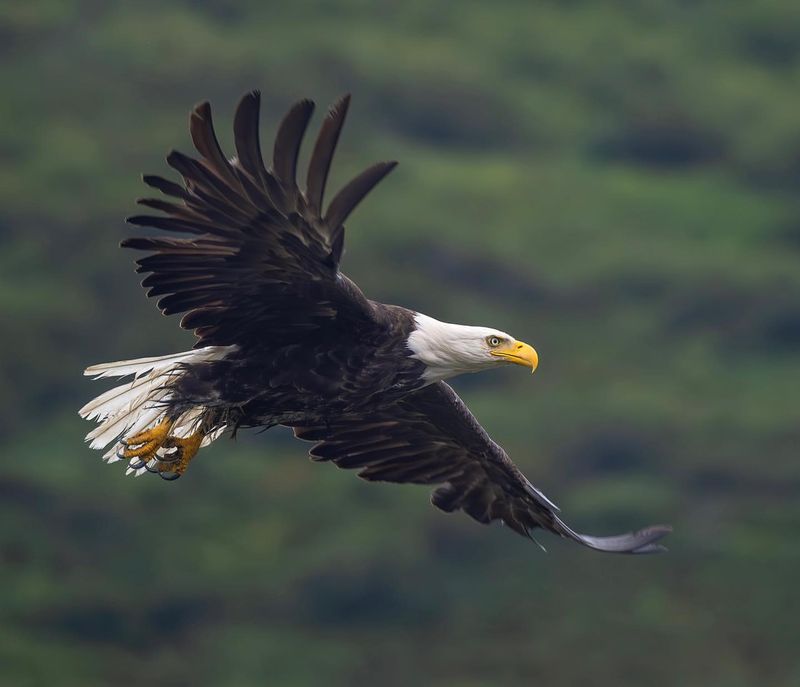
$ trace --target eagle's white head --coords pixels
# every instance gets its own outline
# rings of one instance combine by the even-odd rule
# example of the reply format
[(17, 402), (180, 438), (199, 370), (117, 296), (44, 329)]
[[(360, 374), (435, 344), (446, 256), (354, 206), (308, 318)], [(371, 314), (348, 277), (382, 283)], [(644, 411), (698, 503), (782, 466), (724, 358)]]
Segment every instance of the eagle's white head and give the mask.
[(408, 347), (412, 352), (411, 357), (418, 359), (427, 366), (422, 378), (429, 382), (434, 382), (465, 373), (481, 371), (509, 363), (525, 366), (533, 372), (538, 364), (538, 354), (530, 345), (516, 340), (505, 332), (490, 328), (446, 323), (417, 312), (414, 317), (415, 328), (407, 340)]

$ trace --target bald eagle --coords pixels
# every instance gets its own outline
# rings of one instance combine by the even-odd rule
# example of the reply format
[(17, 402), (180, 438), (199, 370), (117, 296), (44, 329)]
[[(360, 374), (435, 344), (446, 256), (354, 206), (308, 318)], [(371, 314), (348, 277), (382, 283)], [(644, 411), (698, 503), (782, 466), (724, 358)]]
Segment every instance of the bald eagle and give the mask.
[(98, 378), (132, 376), (133, 380), (99, 395), (78, 412), (100, 424), (86, 437), (93, 449), (107, 449), (106, 462), (127, 461), (127, 474), (153, 473), (168, 481), (182, 476), (201, 447), (241, 428), (288, 426), (299, 439), (315, 442), (310, 458), (353, 469), (365, 480), (436, 485), (431, 501), (446, 513), (460, 509), (482, 524), (497, 520), (526, 537), (539, 527), (599, 551), (646, 554), (664, 549), (657, 543), (671, 528), (654, 526), (620, 536), (596, 537), (576, 533), (560, 519), (557, 506), (535, 487), (491, 438), (444, 379), (510, 364), (535, 371), (539, 359), (533, 347), (498, 329), (447, 323), (421, 313), (369, 300), (340, 269), (347, 218), (363, 198), (395, 167), (395, 162), (377, 162), (350, 181), (323, 207), (327, 177), (349, 105), (349, 95), (338, 100), (326, 115), (309, 160), (304, 191), (296, 183), (298, 152), (315, 104), (306, 99), (295, 104), (279, 124), (270, 167), (265, 166), (259, 141), (260, 93), (254, 90), (242, 98), (234, 116), (235, 157), (228, 159), (216, 139), (209, 103), (198, 104), (190, 114), (190, 134), (200, 158), (171, 151), (166, 162), (183, 177), (182, 185), (158, 176), (143, 176), (144, 182), (168, 198), (143, 198), (137, 203), (162, 214), (136, 214), (127, 222), (183, 235), (128, 238), (121, 245), (149, 253), (137, 261), (138, 272), (148, 274), (142, 283), (165, 315), (185, 313), (180, 324), (198, 337), (193, 350), (163, 356), (94, 365), (84, 373)]

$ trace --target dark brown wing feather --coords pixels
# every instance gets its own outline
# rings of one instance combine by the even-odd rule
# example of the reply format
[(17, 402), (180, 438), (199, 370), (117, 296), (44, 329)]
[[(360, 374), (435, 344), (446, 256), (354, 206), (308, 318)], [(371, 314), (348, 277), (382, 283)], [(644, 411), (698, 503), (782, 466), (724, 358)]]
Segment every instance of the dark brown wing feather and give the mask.
[(350, 96), (345, 95), (334, 103), (324, 121), (312, 153), (307, 171), (306, 196), (310, 212), (321, 214), (322, 203), (326, 184), (333, 156), (349, 106)]
[(442, 484), (432, 493), (432, 504), (448, 513), (459, 508), (483, 524), (499, 519), (519, 534), (529, 537), (535, 528), (542, 528), (596, 550), (619, 553), (650, 553), (664, 550), (657, 542), (672, 529), (666, 526), (653, 526), (635, 532), (613, 537), (595, 537), (576, 533), (557, 516), (558, 508), (523, 475), (506, 454), (487, 434), (450, 386), (439, 382), (407, 396), (389, 408), (368, 413), (337, 418), (325, 426), (294, 428), (295, 435), (301, 439), (319, 442), (309, 451), (313, 460), (330, 461), (343, 468), (359, 469), (358, 475), (366, 480), (426, 484)]
[(303, 193), (295, 183), (299, 150), (315, 105), (306, 99), (294, 105), (278, 127), (270, 170), (264, 166), (258, 131), (260, 96), (255, 90), (241, 100), (234, 119), (235, 159), (228, 160), (217, 141), (209, 103), (199, 104), (190, 115), (190, 134), (200, 156), (197, 160), (173, 150), (166, 160), (183, 178), (183, 186), (157, 176), (144, 176), (145, 183), (175, 200), (144, 198), (137, 202), (164, 215), (138, 214), (127, 219), (131, 224), (191, 235), (187, 238), (157, 237), (127, 239), (122, 245), (152, 253), (138, 260), (138, 271), (150, 273), (143, 283), (165, 314), (186, 313), (181, 324), (198, 334), (197, 346), (238, 344), (281, 345), (297, 341), (315, 328), (368, 326), (375, 312), (355, 285), (338, 272), (344, 237), (344, 221), (363, 198), (394, 166), (395, 162), (375, 164), (344, 187), (323, 214), (322, 198), (331, 162), (347, 110), (348, 96), (336, 102), (324, 121), (308, 169), (307, 190)]

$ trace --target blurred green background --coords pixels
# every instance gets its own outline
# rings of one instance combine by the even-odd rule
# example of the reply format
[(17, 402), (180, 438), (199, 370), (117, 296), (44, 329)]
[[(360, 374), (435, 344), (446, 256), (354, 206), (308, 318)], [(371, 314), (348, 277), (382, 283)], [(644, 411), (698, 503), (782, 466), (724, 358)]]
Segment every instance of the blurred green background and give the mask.
[[(473, 2), (267, 2), (248, 0), (119, 3), (43, 0), (2, 5), (0, 27), (0, 685), (448, 685), (781, 686), (800, 685), (798, 505), (800, 424), (800, 4), (793, 2)], [(129, 254), (117, 248), (145, 172), (165, 173), (164, 154), (172, 146), (188, 152), (187, 113), (194, 102), (212, 100), (223, 146), (230, 150), (232, 113), (240, 94), (255, 87), (264, 93), (263, 139), (268, 147), (277, 120), (291, 101), (308, 95), (322, 108), (345, 90), (355, 95), (335, 166), (335, 183), (379, 158), (402, 162), (350, 221), (345, 269), (371, 297), (416, 308), (444, 320), (496, 326), (536, 345), (542, 359), (536, 376), (505, 370), (458, 380), (457, 388), (485, 426), (579, 530), (601, 534), (657, 522), (674, 523), (669, 555), (639, 558), (604, 556), (541, 534), (548, 553), (505, 531), (434, 511), (425, 488), (372, 485), (305, 458), (307, 447), (280, 431), (216, 443), (180, 482), (125, 478), (120, 465), (106, 467), (82, 441), (89, 428), (76, 409), (106, 387), (80, 377), (88, 363), (181, 351), (193, 340), (144, 299)]]

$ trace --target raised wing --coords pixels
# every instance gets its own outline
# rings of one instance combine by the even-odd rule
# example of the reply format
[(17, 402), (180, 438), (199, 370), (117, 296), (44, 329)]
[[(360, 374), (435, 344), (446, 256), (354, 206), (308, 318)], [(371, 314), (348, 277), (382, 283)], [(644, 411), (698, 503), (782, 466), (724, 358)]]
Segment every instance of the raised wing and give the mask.
[(352, 180), (335, 196), (323, 213), (323, 198), (331, 162), (349, 104), (349, 95), (333, 105), (324, 121), (309, 162), (305, 191), (300, 191), (295, 180), (300, 145), (315, 105), (307, 99), (296, 103), (282, 120), (275, 141), (271, 167), (267, 169), (262, 158), (258, 127), (260, 94), (255, 90), (244, 96), (236, 111), (233, 129), (237, 156), (229, 160), (221, 150), (214, 131), (209, 103), (200, 104), (191, 112), (190, 133), (201, 159), (194, 159), (174, 150), (167, 157), (168, 164), (183, 176), (183, 186), (157, 176), (144, 176), (144, 182), (176, 200), (140, 199), (139, 204), (163, 212), (164, 216), (136, 215), (127, 219), (132, 224), (192, 235), (188, 238), (157, 237), (133, 238), (122, 241), (123, 246), (153, 252), (137, 261), (139, 272), (151, 273), (142, 283), (165, 314), (185, 313), (180, 326), (196, 330), (197, 346), (243, 344), (249, 340), (268, 345), (288, 343), (314, 329), (329, 326), (349, 327), (372, 318), (371, 306), (356, 286), (337, 271), (344, 244), (344, 221), (363, 198), (397, 163), (376, 163)]
[(505, 453), (487, 434), (451, 387), (441, 381), (410, 395), (391, 407), (368, 413), (337, 418), (325, 426), (293, 428), (297, 438), (319, 442), (309, 451), (313, 460), (333, 462), (341, 468), (360, 469), (358, 475), (366, 480), (426, 484), (442, 484), (432, 494), (432, 504), (446, 512), (461, 509), (481, 523), (499, 520), (521, 535), (529, 537), (535, 528), (542, 528), (596, 550), (617, 553), (654, 553), (665, 549), (656, 542), (672, 530), (667, 526), (653, 526), (631, 533), (609, 537), (596, 537), (577, 533), (564, 523), (557, 514), (559, 509), (522, 474)]

